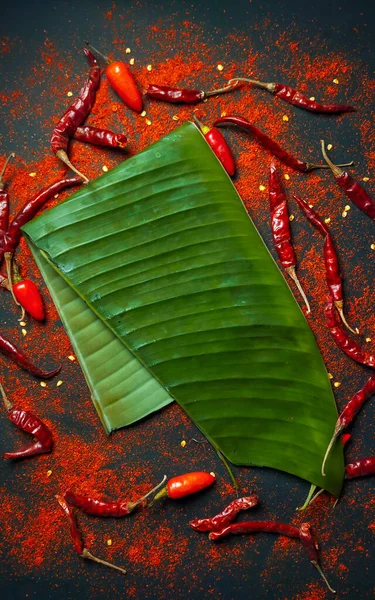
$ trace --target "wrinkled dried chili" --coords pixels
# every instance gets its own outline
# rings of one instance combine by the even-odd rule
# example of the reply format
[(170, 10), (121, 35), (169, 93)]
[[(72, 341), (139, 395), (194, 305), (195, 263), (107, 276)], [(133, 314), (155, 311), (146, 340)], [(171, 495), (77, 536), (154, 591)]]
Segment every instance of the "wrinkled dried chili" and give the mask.
[(345, 468), (345, 478), (350, 479), (370, 475), (375, 473), (375, 457), (370, 457), (366, 458), (360, 459), (352, 463), (347, 464)]
[(4, 251), (5, 235), (9, 225), (9, 196), (8, 192), (4, 189), (5, 185), (3, 179), (7, 166), (10, 160), (15, 157), (15, 153), (11, 153), (7, 158), (4, 164), (0, 174), (0, 263), (1, 263)]
[(111, 132), (112, 131), (89, 126), (79, 126), (75, 131), (72, 137), (81, 142), (105, 147), (118, 148), (124, 149), (127, 144), (127, 137), (123, 134)]
[(12, 360), (22, 368), (31, 374), (37, 377), (44, 379), (49, 379), (56, 375), (61, 369), (61, 365), (52, 371), (44, 371), (32, 364), (31, 362), (15, 345), (2, 335), (0, 335), (0, 352), (8, 357)]
[(238, 84), (234, 82), (231, 86), (229, 84), (222, 88), (218, 88), (215, 90), (206, 91), (189, 89), (177, 88), (161, 85), (149, 84), (145, 92), (145, 95), (150, 98), (170, 103), (195, 104), (201, 102), (207, 98), (213, 96), (229, 92), (237, 88)]
[(259, 500), (257, 494), (255, 493), (251, 495), (233, 500), (224, 510), (213, 517), (209, 518), (197, 519), (190, 521), (190, 526), (197, 531), (204, 532), (219, 531), (225, 527), (233, 521), (240, 511), (247, 510), (256, 506)]
[(302, 523), (299, 530), (301, 543), (306, 552), (311, 563), (316, 568), (326, 584), (328, 588), (332, 593), (337, 593), (330, 585), (326, 577), (321, 568), (319, 563), (318, 552), (318, 544), (314, 539), (311, 532), (311, 527), (309, 523)]
[(265, 532), (268, 533), (275, 533), (287, 536), (287, 537), (298, 538), (300, 537), (298, 528), (291, 525), (286, 524), (273, 521), (247, 521), (239, 523), (231, 524), (218, 531), (214, 531), (210, 532), (209, 537), (210, 540), (216, 541), (231, 534), (235, 535), (240, 534)]

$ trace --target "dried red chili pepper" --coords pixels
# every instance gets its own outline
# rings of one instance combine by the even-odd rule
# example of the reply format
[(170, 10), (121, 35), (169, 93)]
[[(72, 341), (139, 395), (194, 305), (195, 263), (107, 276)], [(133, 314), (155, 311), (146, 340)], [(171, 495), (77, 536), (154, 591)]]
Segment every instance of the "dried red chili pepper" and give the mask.
[(85, 42), (86, 46), (90, 47), (94, 52), (105, 60), (108, 66), (106, 68), (106, 74), (109, 84), (128, 107), (137, 112), (141, 112), (143, 108), (142, 96), (138, 88), (134, 76), (128, 66), (124, 62), (120, 61), (111, 62), (108, 57), (104, 55), (94, 47), (86, 41)]
[(65, 499), (60, 495), (55, 496), (69, 521), (70, 527), (70, 532), (73, 543), (73, 546), (75, 550), (82, 558), (91, 560), (100, 564), (102, 564), (126, 574), (126, 570), (113, 564), (106, 561), (98, 558), (90, 553), (84, 546), (83, 540), (78, 528), (74, 511), (74, 509), (68, 505)]
[(247, 510), (256, 506), (259, 500), (257, 494), (255, 493), (246, 497), (238, 498), (232, 501), (224, 510), (213, 517), (209, 518), (197, 519), (190, 521), (190, 525), (194, 530), (202, 532), (219, 531), (225, 527), (233, 521), (240, 511)]
[(8, 192), (4, 190), (5, 185), (3, 179), (7, 166), (10, 160), (15, 157), (15, 153), (11, 153), (7, 158), (3, 166), (2, 170), (0, 174), (0, 264), (2, 259), (4, 251), (5, 234), (8, 228), (9, 222), (9, 196)]
[(354, 462), (346, 465), (345, 470), (345, 478), (350, 479), (370, 475), (375, 473), (375, 457), (367, 457), (369, 458), (364, 458)]
[(211, 128), (201, 123), (194, 114), (193, 116), (194, 120), (203, 134), (207, 142), (215, 154), (222, 164), (227, 173), (232, 177), (235, 174), (236, 168), (235, 162), (230, 148), (222, 134), (214, 127)]
[(268, 83), (241, 77), (230, 79), (229, 84), (233, 81), (239, 81), (251, 83), (256, 87), (265, 89), (276, 96), (295, 106), (315, 113), (338, 114), (343, 113), (354, 112), (357, 110), (349, 105), (339, 104), (323, 104), (310, 99), (297, 90), (287, 85), (276, 83)]
[(210, 532), (209, 537), (210, 540), (216, 541), (231, 534), (235, 535), (240, 534), (264, 532), (269, 533), (276, 533), (294, 538), (300, 538), (298, 528), (294, 526), (272, 521), (248, 521), (228, 525), (228, 526), (218, 531), (214, 531)]
[(61, 369), (61, 365), (52, 371), (44, 371), (33, 364), (30, 361), (15, 345), (2, 335), (0, 335), (0, 352), (8, 357), (26, 371), (35, 376), (44, 379), (49, 379), (56, 375)]
[(150, 506), (154, 504), (154, 502), (167, 497), (171, 499), (179, 499), (198, 492), (212, 485), (215, 481), (215, 475), (207, 472), (191, 472), (186, 474), (180, 475), (170, 479), (167, 483), (155, 496), (150, 504)]
[(153, 488), (145, 495), (134, 502), (131, 502), (127, 500), (122, 501), (108, 502), (103, 501), (92, 498), (91, 497), (77, 494), (69, 490), (65, 492), (64, 497), (69, 504), (79, 509), (88, 514), (101, 517), (114, 517), (119, 518), (127, 515), (134, 511), (141, 503), (156, 492), (166, 481), (166, 476), (164, 476), (163, 481)]
[(297, 202), (307, 218), (320, 232), (325, 238), (323, 250), (325, 263), (326, 275), (326, 279), (328, 287), (336, 308), (344, 325), (353, 333), (360, 333), (351, 328), (347, 322), (343, 310), (343, 284), (337, 254), (332, 237), (328, 228), (317, 214), (304, 200), (294, 194), (293, 197)]
[(291, 231), (290, 231), (288, 210), (286, 198), (283, 191), (280, 179), (278, 174), (275, 160), (272, 159), (270, 170), (269, 183), (269, 195), (271, 215), (271, 224), (274, 244), (281, 263), (287, 273), (295, 283), (306, 305), (307, 313), (310, 314), (310, 306), (304, 291), (296, 274), (296, 268), (297, 262), (293, 246), (291, 242)]
[(321, 140), (322, 152), (323, 156), (332, 172), (338, 184), (344, 191), (347, 197), (363, 212), (372, 219), (375, 220), (375, 200), (367, 193), (363, 187), (346, 172), (339, 168), (339, 167), (347, 165), (335, 165), (329, 158), (326, 153), (324, 140)]
[(324, 470), (327, 459), (335, 442), (345, 427), (352, 423), (352, 422), (367, 400), (371, 398), (375, 393), (375, 375), (370, 377), (363, 387), (352, 397), (338, 417), (333, 434), (332, 438), (327, 448), (322, 465), (322, 473), (323, 477), (325, 474)]
[(354, 340), (349, 337), (346, 331), (342, 328), (341, 324), (337, 319), (336, 312), (334, 306), (333, 298), (330, 296), (326, 305), (325, 310), (327, 327), (328, 327), (334, 340), (339, 348), (351, 358), (357, 362), (373, 368), (375, 368), (375, 355), (362, 349), (360, 345)]
[(4, 459), (15, 459), (29, 457), (40, 454), (50, 452), (53, 444), (53, 438), (50, 430), (40, 418), (30, 412), (14, 406), (8, 399), (0, 382), (0, 391), (5, 407), (8, 412), (8, 418), (21, 430), (34, 436), (35, 440), (32, 444), (28, 444), (17, 451), (4, 453)]
[[(265, 134), (259, 129), (244, 118), (239, 116), (230, 115), (228, 116), (218, 118), (214, 123), (214, 127), (222, 125), (234, 125), (243, 129), (248, 133), (249, 133), (266, 149), (270, 151), (273, 155), (278, 157), (283, 163), (295, 170), (302, 172), (307, 172), (315, 169), (324, 168), (328, 168), (328, 166), (326, 165), (307, 163), (296, 158), (286, 151), (276, 142), (271, 138)], [(341, 166), (347, 166), (353, 164), (352, 162)]]
[(72, 137), (81, 142), (105, 147), (118, 148), (124, 149), (127, 144), (127, 138), (124, 134), (116, 133), (111, 131), (88, 126), (81, 126), (76, 129)]
[(332, 593), (337, 593), (330, 585), (326, 577), (321, 568), (319, 563), (318, 552), (318, 544), (314, 539), (311, 532), (311, 527), (309, 523), (302, 523), (299, 530), (300, 538), (303, 547), (306, 551), (309, 559), (312, 565), (316, 568), (326, 584), (328, 588)]
[(63, 115), (54, 129), (50, 140), (52, 152), (63, 162), (76, 173), (86, 182), (89, 181), (87, 177), (78, 171), (70, 161), (67, 153), (69, 141), (73, 135), (78, 126), (80, 126), (89, 114), (94, 104), (97, 90), (100, 83), (100, 69), (97, 61), (94, 56), (88, 49), (84, 48), (83, 50), (89, 63), (90, 69), (87, 81), (79, 93), (78, 97)]
[(176, 88), (161, 85), (149, 84), (145, 92), (145, 95), (150, 98), (167, 102), (172, 103), (195, 104), (201, 102), (209, 97), (232, 91), (238, 87), (237, 83), (213, 90), (208, 91)]

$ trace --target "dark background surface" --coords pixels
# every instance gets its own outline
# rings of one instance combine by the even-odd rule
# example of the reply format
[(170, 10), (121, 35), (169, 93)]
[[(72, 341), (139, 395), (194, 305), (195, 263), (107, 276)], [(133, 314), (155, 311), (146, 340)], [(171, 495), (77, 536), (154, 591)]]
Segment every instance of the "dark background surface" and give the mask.
[[(199, 2), (90, 2), (21, 2), (17, 0), (3, 5), (0, 23), (1, 38), (13, 42), (12, 51), (1, 57), (1, 89), (7, 95), (20, 86), (20, 79), (34, 72), (35, 84), (24, 92), (30, 95), (30, 104), (42, 101), (44, 117), (55, 112), (54, 98), (44, 93), (43, 76), (38, 88), (38, 72), (31, 69), (36, 66), (37, 52), (48, 37), (61, 53), (66, 48), (79, 48), (81, 40), (88, 37), (97, 45), (109, 50), (116, 26), (121, 34), (123, 21), (132, 25), (126, 29), (127, 43), (131, 48), (137, 47), (137, 60), (146, 65), (152, 42), (135, 43), (144, 31), (161, 18), (179, 30), (184, 19), (200, 24), (210, 45), (220, 43), (233, 30), (250, 35), (255, 49), (261, 49), (266, 42), (263, 72), (275, 72), (283, 57), (271, 41), (278, 39), (282, 31), (290, 32), (295, 28), (305, 33), (300, 42), (301, 51), (313, 50), (322, 38), (330, 51), (340, 50), (357, 59), (367, 70), (370, 77), (374, 74), (375, 3), (362, 1), (276, 2), (271, 1)], [(73, 555), (67, 542), (64, 558), (54, 566), (51, 561), (30, 571), (8, 558), (10, 548), (2, 547), (0, 591), (2, 598), (102, 599), (131, 597), (153, 599), (220, 598), (224, 600), (252, 598), (309, 599), (325, 597), (316, 573), (301, 554), (291, 551), (286, 555), (275, 553), (271, 536), (259, 538), (255, 547), (249, 539), (235, 540), (221, 545), (217, 561), (206, 559), (209, 543), (186, 528), (187, 521), (198, 514), (209, 514), (226, 503), (217, 489), (192, 500), (162, 507), (159, 514), (145, 524), (144, 534), (150, 545), (158, 543), (158, 528), (169, 526), (176, 541), (176, 556), (179, 552), (178, 540), (186, 536), (190, 549), (171, 566), (167, 562), (157, 571), (148, 568), (147, 564), (129, 565), (129, 574), (125, 580), (116, 573), (82, 562)], [(141, 436), (144, 442), (129, 449), (127, 431), (116, 432), (112, 437), (123, 446), (126, 464), (120, 455), (111, 465), (114, 470), (141, 468), (142, 464), (153, 465), (154, 481), (165, 472), (170, 473), (170, 457), (175, 456), (175, 470), (187, 470), (198, 461), (202, 469), (213, 470), (224, 479), (228, 477), (210, 447), (188, 444), (191, 464), (180, 447), (180, 439), (203, 438), (176, 408), (171, 408), (131, 429), (131, 436)], [(350, 488), (332, 516), (330, 536), (322, 550), (329, 552), (338, 542), (342, 552), (341, 562), (349, 569), (344, 575), (337, 569), (329, 574), (331, 582), (339, 591), (338, 598), (373, 598), (375, 586), (372, 522), (375, 518), (374, 506), (370, 515), (354, 507), (363, 496), (364, 501), (372, 496), (373, 482), (372, 478), (360, 481), (361, 495)], [(13, 119), (9, 105), (3, 108), (0, 129), (2, 155), (13, 149), (26, 160), (31, 155), (37, 158), (48, 151), (46, 135), (40, 129), (41, 115), (32, 111)], [(276, 516), (286, 522), (293, 518), (295, 508), (307, 494), (308, 485), (285, 474), (260, 470), (256, 485), (268, 517)], [(316, 142), (324, 131), (339, 130), (340, 142), (359, 166), (364, 165), (363, 151), (359, 146), (359, 130), (347, 121), (325, 122), (302, 115), (298, 126), (302, 132), (305, 126)], [(28, 486), (22, 491), (22, 479), (14, 477), (14, 465), (0, 462), (2, 493), (23, 495), (31, 512), (36, 490)], [(91, 444), (101, 444), (105, 454), (107, 441), (92, 409), (92, 422), (74, 423), (74, 417), (64, 416), (60, 424), (65, 433), (80, 427)], [(114, 530), (118, 536), (128, 536), (130, 544), (136, 545), (131, 521), (106, 523), (85, 519), (86, 527), (95, 527), (103, 538)], [(361, 456), (374, 454), (373, 411), (369, 408), (355, 431), (362, 439)], [(63, 399), (74, 407), (86, 392), (82, 376), (76, 364), (70, 374), (73, 392), (61, 392)], [(360, 261), (368, 274), (368, 287), (373, 283), (373, 260), (367, 251), (368, 244), (351, 257), (347, 270)], [(354, 232), (367, 239), (373, 234), (373, 224), (357, 213), (350, 224)], [(1, 295), (0, 306), (2, 328), (9, 335), (13, 328), (15, 314)], [(342, 388), (337, 395), (340, 402), (349, 394), (343, 389), (356, 390), (349, 370), (341, 373)], [(0, 430), (0, 447), (4, 448), (19, 438), (9, 437), (10, 429), (4, 420)], [(252, 469), (243, 469), (238, 473), (243, 488), (250, 489), (254, 480)], [(39, 466), (31, 461), (22, 466), (24, 482)], [(81, 73), (82, 61), (73, 55), (72, 71)], [(269, 17), (267, 32), (253, 25)], [(0, 364), (0, 372), (6, 383), (8, 374), (4, 360)], [(113, 8), (113, 21), (105, 23), (103, 15)], [(229, 48), (235, 58), (241, 51), (234, 42)], [(270, 242), (269, 231), (260, 223), (261, 234)], [(340, 236), (342, 252), (351, 241)], [(111, 555), (112, 561), (123, 564), (123, 556)], [(162, 444), (156, 437), (158, 426), (164, 438)], [(314, 596), (309, 585), (316, 583), (318, 596)], [(57, 323), (48, 326), (59, 333), (61, 326)], [(355, 539), (361, 539), (362, 551), (356, 549)], [(373, 123), (374, 111), (365, 116)], [(303, 81), (303, 74), (296, 74), (296, 81)], [(70, 566), (67, 574), (64, 565), (64, 559)], [(15, 532), (24, 525), (16, 522)], [(233, 558), (239, 545), (243, 550)], [(173, 427), (167, 428), (172, 415)], [(57, 418), (50, 410), (49, 419)], [(40, 531), (40, 544), (45, 543)], [(118, 20), (121, 13), (126, 21)]]

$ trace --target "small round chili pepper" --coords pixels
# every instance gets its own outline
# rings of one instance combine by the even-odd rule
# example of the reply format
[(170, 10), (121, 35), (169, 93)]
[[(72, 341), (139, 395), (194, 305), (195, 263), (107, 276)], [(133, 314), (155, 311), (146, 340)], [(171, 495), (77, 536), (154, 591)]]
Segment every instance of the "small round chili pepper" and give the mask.
[(369, 458), (364, 458), (354, 462), (346, 465), (345, 470), (345, 478), (350, 479), (370, 475), (375, 473), (375, 457), (367, 457)]
[(82, 558), (91, 560), (100, 564), (102, 564), (126, 574), (126, 570), (104, 560), (98, 558), (90, 553), (84, 546), (83, 540), (78, 528), (74, 511), (74, 509), (68, 505), (65, 499), (60, 495), (55, 496), (69, 521), (70, 527), (70, 532), (73, 543), (73, 546), (75, 550)]
[(306, 305), (308, 315), (311, 312), (309, 303), (307, 298), (296, 273), (296, 268), (297, 262), (293, 246), (291, 242), (291, 231), (290, 231), (288, 210), (286, 198), (284, 194), (279, 176), (277, 170), (276, 164), (274, 159), (272, 159), (270, 170), (269, 183), (269, 195), (271, 214), (271, 224), (274, 244), (281, 263), (283, 267), (291, 278), (295, 283)]
[(287, 85), (276, 83), (268, 83), (241, 77), (230, 79), (229, 83), (236, 81), (248, 82), (252, 84), (256, 87), (265, 89), (276, 96), (295, 106), (315, 113), (338, 114), (351, 112), (355, 112), (357, 110), (350, 106), (342, 104), (323, 104), (310, 99), (297, 90)]
[(215, 481), (215, 475), (207, 472), (191, 472), (186, 474), (177, 476), (170, 479), (167, 483), (155, 496), (149, 505), (152, 506), (154, 502), (167, 497), (174, 500), (196, 493), (212, 485)]
[(209, 518), (197, 519), (190, 521), (190, 525), (194, 530), (202, 532), (219, 531), (225, 527), (233, 521), (240, 511), (247, 510), (256, 506), (259, 500), (257, 494), (255, 493), (246, 497), (238, 498), (232, 501), (224, 510), (213, 517)]
[(321, 140), (322, 152), (323, 156), (332, 172), (338, 184), (344, 191), (347, 197), (364, 213), (372, 219), (375, 220), (375, 201), (365, 190), (365, 189), (346, 172), (339, 168), (339, 167), (347, 165), (335, 165), (329, 158), (326, 153), (324, 140)]
[(134, 511), (141, 503), (156, 492), (166, 482), (166, 476), (164, 476), (163, 481), (153, 488), (145, 495), (134, 502), (132, 502), (125, 500), (123, 501), (107, 502), (99, 500), (86, 496), (77, 494), (69, 490), (65, 492), (64, 497), (69, 504), (77, 508), (90, 515), (102, 517), (114, 517), (119, 518), (127, 515)]
[(86, 46), (90, 47), (94, 52), (105, 60), (108, 66), (106, 68), (106, 74), (109, 84), (128, 107), (137, 112), (141, 112), (143, 108), (142, 96), (138, 88), (134, 76), (128, 66), (124, 62), (120, 61), (111, 62), (108, 57), (104, 55), (94, 47), (86, 41), (85, 42)]
[(210, 540), (216, 541), (231, 534), (235, 535), (240, 534), (265, 532), (268, 533), (276, 533), (295, 538), (299, 538), (299, 531), (297, 527), (273, 521), (246, 521), (239, 523), (231, 524), (219, 531), (214, 531), (210, 532), (209, 537)]
[(7, 158), (4, 164), (0, 174), (0, 263), (3, 256), (4, 250), (5, 234), (8, 228), (9, 222), (9, 196), (8, 192), (4, 190), (5, 185), (3, 179), (7, 166), (10, 160), (15, 157), (15, 153), (11, 153)]
[[(26, 312), (35, 319), (41, 321), (45, 320), (45, 311), (41, 295), (35, 283), (29, 279), (25, 279), (20, 276), (17, 264), (13, 261), (13, 292), (17, 301)], [(8, 289), (10, 289), (8, 282), (2, 285)]]
[(343, 310), (343, 287), (342, 278), (339, 265), (338, 258), (334, 243), (328, 228), (317, 214), (304, 200), (294, 194), (293, 197), (297, 202), (307, 218), (320, 232), (325, 238), (323, 250), (324, 254), (327, 284), (331, 295), (334, 300), (334, 304), (344, 325), (353, 333), (360, 333), (351, 328), (347, 322)]
[(346, 331), (342, 327), (340, 323), (337, 319), (336, 312), (334, 306), (333, 298), (330, 296), (325, 308), (326, 322), (332, 336), (338, 347), (351, 358), (357, 362), (372, 368), (375, 368), (375, 355), (362, 349), (360, 345), (356, 341), (349, 337)]
[(35, 376), (44, 379), (49, 379), (55, 376), (61, 370), (61, 366), (51, 371), (44, 371), (32, 364), (28, 358), (13, 344), (6, 338), (2, 335), (0, 335), (0, 352), (8, 357), (26, 371)]
[(124, 149), (128, 143), (125, 134), (115, 133), (111, 131), (88, 126), (80, 126), (74, 131), (73, 138), (81, 142), (105, 147), (118, 148)]
[(78, 126), (80, 126), (89, 114), (94, 104), (97, 90), (100, 83), (100, 68), (95, 57), (88, 49), (84, 48), (83, 50), (89, 63), (90, 69), (87, 81), (79, 93), (78, 97), (63, 115), (54, 129), (50, 140), (52, 152), (63, 162), (76, 173), (86, 182), (89, 181), (87, 177), (78, 171), (70, 161), (67, 153), (69, 141)]
[(50, 429), (44, 424), (42, 420), (30, 412), (14, 406), (8, 399), (0, 382), (0, 391), (5, 407), (8, 412), (8, 418), (21, 430), (34, 436), (35, 442), (27, 445), (17, 451), (4, 453), (4, 459), (15, 459), (29, 457), (40, 454), (50, 452), (53, 444), (53, 438)]
[(327, 459), (335, 442), (340, 435), (344, 428), (351, 424), (354, 419), (361, 409), (365, 402), (375, 394), (375, 376), (371, 376), (365, 384), (349, 401), (339, 416), (336, 423), (332, 438), (327, 448), (322, 465), (322, 473), (323, 477), (325, 474), (324, 470)]
[[(296, 158), (286, 151), (276, 142), (244, 118), (239, 116), (229, 115), (231, 116), (221, 117), (214, 122), (214, 127), (222, 125), (234, 125), (243, 129), (248, 133), (249, 133), (266, 149), (270, 151), (273, 155), (278, 157), (283, 163), (295, 170), (303, 172), (307, 172), (316, 169), (323, 168), (328, 168), (328, 166), (326, 165), (307, 163)], [(342, 166), (347, 166), (353, 164), (352, 162)]]
[(309, 523), (302, 523), (299, 530), (299, 534), (302, 545), (305, 550), (310, 561), (312, 565), (316, 568), (329, 589), (333, 593), (337, 593), (330, 585), (326, 577), (321, 568), (319, 563), (318, 552), (318, 544), (314, 539), (311, 532), (311, 527)]
[(194, 120), (203, 134), (207, 142), (221, 163), (228, 174), (233, 177), (236, 171), (236, 167), (232, 152), (228, 144), (222, 134), (214, 127), (211, 128), (201, 123), (194, 114), (193, 116)]
[(161, 85), (149, 84), (145, 92), (145, 95), (150, 98), (167, 102), (172, 103), (195, 104), (201, 102), (207, 98), (216, 95), (232, 91), (238, 87), (237, 81), (236, 83), (214, 90), (209, 91), (175, 88)]

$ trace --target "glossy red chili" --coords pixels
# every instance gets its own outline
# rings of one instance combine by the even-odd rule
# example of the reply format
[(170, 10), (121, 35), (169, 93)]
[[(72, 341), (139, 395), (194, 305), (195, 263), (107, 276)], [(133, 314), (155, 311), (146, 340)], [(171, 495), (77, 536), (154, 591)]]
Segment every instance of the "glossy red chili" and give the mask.
[(52, 371), (44, 371), (33, 364), (12, 342), (2, 335), (0, 335), (0, 353), (1, 353), (8, 357), (26, 371), (35, 376), (44, 379), (49, 379), (56, 375), (61, 369), (61, 365)]
[(167, 102), (172, 103), (195, 104), (201, 102), (207, 98), (216, 95), (232, 91), (237, 88), (238, 83), (233, 83), (232, 85), (228, 85), (222, 88), (208, 91), (178, 88), (167, 86), (152, 84), (148, 84), (145, 95), (150, 98)]
[(190, 521), (190, 525), (194, 530), (202, 532), (219, 531), (233, 521), (240, 511), (247, 510), (256, 506), (259, 500), (257, 494), (255, 493), (246, 497), (238, 498), (232, 501), (224, 510), (213, 517), (209, 518), (197, 519)]
[(21, 280), (13, 284), (13, 291), (16, 299), (26, 312), (35, 319), (41, 321), (45, 320), (45, 311), (41, 295), (35, 283), (29, 279), (21, 279)]
[(194, 114), (193, 117), (204, 136), (207, 142), (215, 154), (222, 164), (227, 173), (232, 177), (235, 173), (236, 169), (235, 161), (231, 149), (220, 131), (213, 127), (211, 128), (201, 123)]
[(77, 127), (73, 135), (73, 138), (81, 142), (104, 147), (119, 148), (124, 149), (127, 144), (127, 137), (123, 134), (115, 133), (111, 131), (88, 126)]
[(367, 457), (369, 458), (364, 458), (354, 462), (346, 465), (345, 470), (345, 478), (350, 479), (370, 475), (375, 473), (375, 457)]
[(190, 472), (170, 479), (167, 483), (155, 496), (153, 500), (150, 504), (151, 505), (156, 501), (167, 497), (171, 499), (179, 499), (198, 492), (212, 485), (215, 481), (215, 475), (207, 472)]
[(316, 113), (335, 114), (339, 114), (351, 112), (355, 112), (357, 110), (349, 105), (341, 104), (323, 104), (311, 99), (292, 87), (282, 84), (270, 82), (270, 83), (263, 82), (247, 78), (240, 77), (230, 80), (230, 83), (236, 81), (248, 82), (256, 87), (265, 89), (276, 96), (297, 107)]

